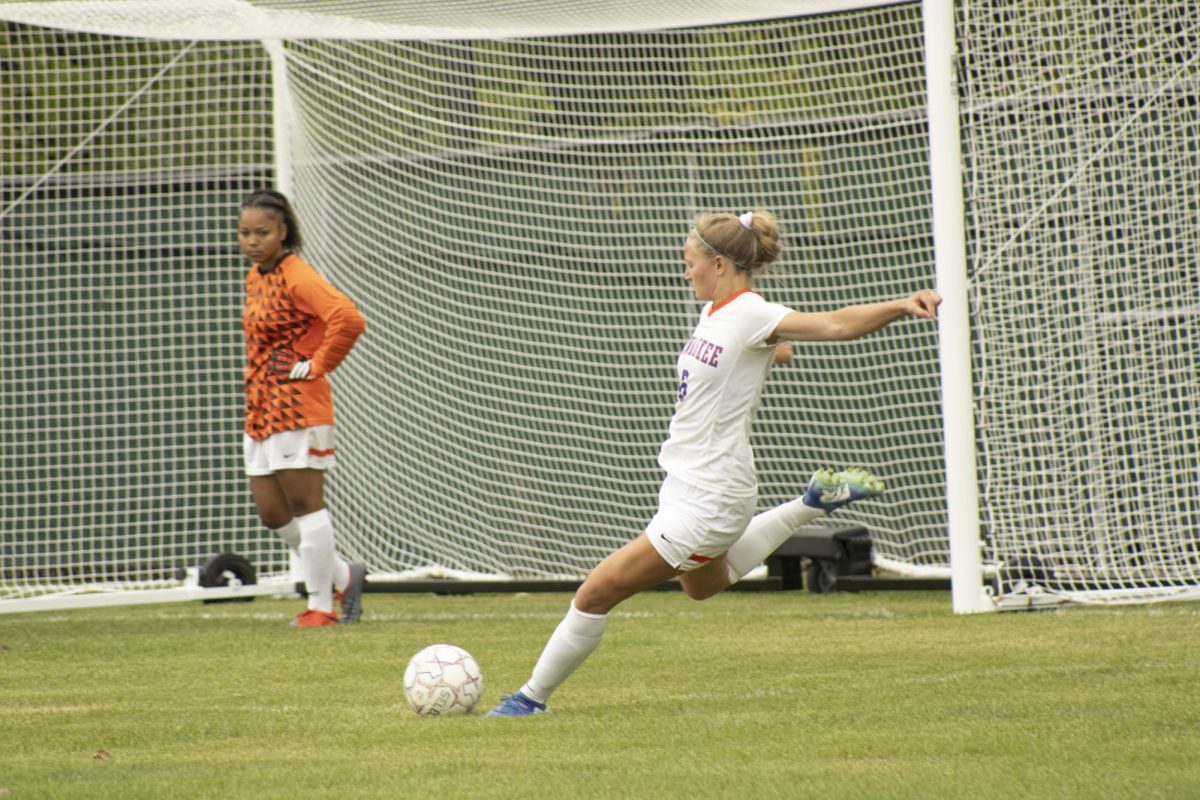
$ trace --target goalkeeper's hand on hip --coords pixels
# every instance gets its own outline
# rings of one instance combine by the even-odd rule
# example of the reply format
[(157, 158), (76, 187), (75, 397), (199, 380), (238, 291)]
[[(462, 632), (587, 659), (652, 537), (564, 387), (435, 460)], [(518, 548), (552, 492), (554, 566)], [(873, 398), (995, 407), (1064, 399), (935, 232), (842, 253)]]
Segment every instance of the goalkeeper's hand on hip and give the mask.
[(298, 354), (289, 347), (276, 348), (270, 355), (268, 369), (279, 383), (304, 380), (312, 380), (320, 376), (311, 359)]
[(304, 381), (313, 380), (319, 377), (319, 374), (311, 359), (303, 359), (296, 362), (292, 367), (289, 373), (289, 381)]

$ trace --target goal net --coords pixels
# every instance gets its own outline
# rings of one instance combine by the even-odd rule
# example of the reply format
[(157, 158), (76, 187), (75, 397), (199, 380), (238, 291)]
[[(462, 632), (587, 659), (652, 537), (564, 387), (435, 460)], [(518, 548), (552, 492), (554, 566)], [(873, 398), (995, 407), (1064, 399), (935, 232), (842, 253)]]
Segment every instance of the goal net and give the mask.
[[(655, 457), (674, 403), (674, 356), (694, 325), (698, 308), (682, 278), (682, 244), (696, 210), (770, 208), (790, 235), (788, 259), (761, 289), (780, 302), (813, 309), (892, 296), (930, 279), (919, 18), (909, 10), (649, 33), (475, 43), (302, 42), (288, 46), (299, 123), (294, 131), (295, 189), (304, 216), (319, 232), (311, 256), (363, 305), (371, 331), (338, 383), (343, 450), (335, 507), (373, 568), (399, 572), (431, 569), (527, 577), (578, 576), (642, 529), (654, 510), (661, 475)], [(757, 445), (766, 505), (798, 494), (815, 464), (865, 463), (913, 493), (897, 507), (867, 509), (873, 530), (889, 529), (897, 548), (913, 548), (914, 530), (923, 524), (937, 530), (940, 475), (934, 328), (912, 324), (856, 346), (798, 347), (794, 364), (778, 368), (759, 423)]]
[[(811, 310), (891, 297), (932, 281), (919, 7), (910, 4), (822, 15), (684, 27), (717, 12), (676, 7), (631, 20), (651, 30), (482, 40), (370, 40), (346, 38), (347, 14), (325, 39), (276, 9), (272, 35), (285, 35), (286, 94), (273, 94), (269, 54), (258, 42), (205, 41), (194, 17), (160, 29), (153, 15), (130, 20), (130, 4), (91, 4), (92, 19), (71, 18), (79, 4), (6, 3), (5, 62), (13, 66), (15, 102), (5, 104), (4, 406), (5, 529), (3, 590), (10, 598), (75, 586), (135, 588), (173, 580), (176, 570), (224, 550), (243, 553), (266, 575), (287, 571), (286, 551), (254, 518), (240, 465), (240, 288), (244, 269), (233, 234), (238, 196), (260, 183), (287, 183), (304, 227), (307, 257), (361, 305), (369, 331), (335, 376), (341, 458), (327, 492), (343, 549), (378, 575), (577, 577), (641, 530), (653, 511), (660, 474), (654, 459), (672, 410), (674, 358), (699, 312), (682, 277), (682, 244), (695, 211), (771, 209), (789, 235), (785, 263), (759, 287), (773, 300)], [(796, 495), (816, 465), (863, 464), (888, 477), (896, 497), (841, 516), (870, 526), (879, 555), (902, 563), (945, 565), (935, 329), (913, 323), (851, 345), (797, 346), (794, 361), (773, 374), (755, 435), (765, 507)], [(286, 136), (287, 174), (273, 174), (277, 131)], [(114, 35), (118, 33), (196, 36), (180, 41)]]
[[(256, 522), (240, 464), (242, 261), (233, 235), (237, 205), (245, 191), (270, 183), (292, 195), (305, 233), (306, 257), (358, 303), (370, 325), (334, 378), (341, 455), (326, 492), (342, 549), (379, 577), (576, 578), (645, 526), (661, 476), (654, 459), (672, 410), (674, 358), (699, 312), (682, 278), (682, 244), (695, 211), (772, 209), (788, 236), (783, 263), (756, 287), (772, 300), (810, 311), (893, 297), (934, 281), (921, 4), (829, 1), (612, 3), (209, 0), (124, 2), (0, 2), (3, 62), (0, 341), (4, 498), (0, 598), (176, 586), (179, 572), (223, 551), (244, 554), (265, 578), (288, 575), (287, 550)], [(1043, 594), (1082, 600), (1144, 599), (1193, 593), (1197, 585), (1195, 454), (1196, 139), (1196, 14), (1172, 4), (1125, 2), (1106, 17), (1086, 3), (962, 3), (958, 7), (972, 337), (984, 559), (1001, 602)], [(889, 496), (837, 514), (871, 530), (877, 564), (907, 575), (949, 575), (944, 455), (935, 327), (904, 322), (857, 343), (797, 346), (793, 362), (773, 369), (754, 433), (764, 508), (797, 495), (814, 466), (863, 464), (887, 478)]]
[(1124, 2), (1100, 5), (1088, 2), (1024, 3), (972, 0), (962, 4), (963, 108), (978, 434), (987, 559), (999, 567), (1000, 595), (1019, 602), (1042, 593), (1079, 601), (1135, 600), (1200, 595), (1200, 431), (1197, 398), (1200, 327), (1200, 153), (1200, 48), (1200, 15), (1191, 3)]
[(237, 551), (270, 571), (286, 571), (287, 559), (251, 525), (236, 436), (240, 409), (239, 268), (230, 236), (230, 216), (245, 190), (271, 179), (272, 138), (269, 75), (261, 44), (146, 41), (0, 23), (0, 60), (4, 65), (0, 121), (0, 168), (3, 172), (3, 200), (0, 204), (0, 404), (3, 536), (0, 540), (0, 597), (12, 599), (64, 592), (176, 586), (177, 570), (193, 567), (221, 550)]

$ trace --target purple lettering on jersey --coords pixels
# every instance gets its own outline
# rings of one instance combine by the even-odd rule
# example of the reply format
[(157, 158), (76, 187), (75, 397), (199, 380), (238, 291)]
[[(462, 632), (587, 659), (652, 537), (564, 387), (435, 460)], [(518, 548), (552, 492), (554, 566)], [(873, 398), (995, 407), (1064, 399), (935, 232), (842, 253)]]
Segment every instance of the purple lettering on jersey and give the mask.
[(718, 366), (718, 359), (724, 348), (699, 337), (692, 337), (684, 347), (683, 354), (690, 356), (702, 363), (714, 367)]

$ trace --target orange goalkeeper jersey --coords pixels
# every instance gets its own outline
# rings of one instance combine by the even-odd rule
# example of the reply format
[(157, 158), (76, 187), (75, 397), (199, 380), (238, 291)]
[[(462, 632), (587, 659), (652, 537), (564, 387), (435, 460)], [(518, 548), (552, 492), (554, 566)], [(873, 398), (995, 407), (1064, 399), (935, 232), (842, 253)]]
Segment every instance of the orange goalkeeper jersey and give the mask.
[[(365, 320), (348, 297), (334, 287), (296, 254), (289, 254), (267, 274), (261, 273), (257, 264), (252, 266), (245, 280), (246, 298), (242, 319), (248, 360), (244, 376), (246, 400), (245, 432), (257, 441), (279, 432), (334, 423), (334, 410), (330, 384), (325, 376), (341, 362), (365, 328)], [(302, 359), (310, 359), (315, 380), (289, 381), (291, 366)]]

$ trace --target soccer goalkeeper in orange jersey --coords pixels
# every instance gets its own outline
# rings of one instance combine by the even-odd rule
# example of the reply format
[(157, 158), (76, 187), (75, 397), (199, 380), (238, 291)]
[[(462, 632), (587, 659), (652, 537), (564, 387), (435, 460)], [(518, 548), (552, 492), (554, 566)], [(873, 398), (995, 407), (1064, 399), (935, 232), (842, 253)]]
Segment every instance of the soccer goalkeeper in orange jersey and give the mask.
[(245, 305), (242, 319), (248, 360), (245, 372), (246, 410), (244, 444), (245, 464), (253, 499), (263, 524), (277, 532), (298, 556), (308, 592), (308, 608), (291, 623), (301, 628), (338, 624), (334, 608), (335, 597), (340, 603), (341, 623), (355, 623), (361, 616), (365, 565), (346, 562), (336, 551), (334, 527), (324, 500), (324, 472), (335, 464), (334, 405), (328, 376), (347, 355), (365, 328), (365, 320), (352, 302), (299, 256), (301, 241), (299, 223), (285, 195), (266, 189), (252, 192), (242, 201), (237, 222), (240, 251), (253, 263), (245, 279)]

